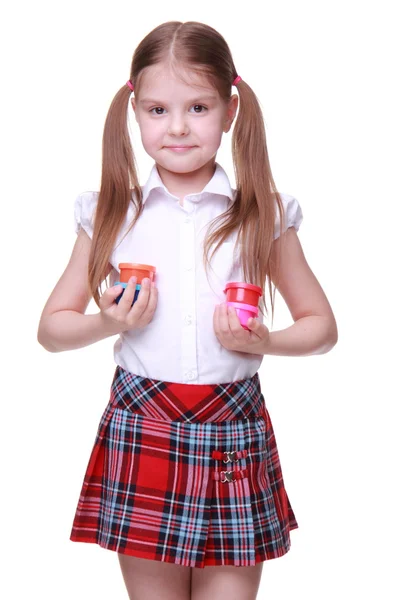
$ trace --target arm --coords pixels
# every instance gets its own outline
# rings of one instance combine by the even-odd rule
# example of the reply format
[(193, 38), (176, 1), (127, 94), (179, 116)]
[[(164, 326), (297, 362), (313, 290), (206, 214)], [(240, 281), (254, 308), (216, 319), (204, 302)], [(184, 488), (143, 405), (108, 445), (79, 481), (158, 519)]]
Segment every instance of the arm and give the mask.
[[(276, 280), (276, 274), (272, 273), (271, 278), (286, 303), (295, 322), (288, 328), (274, 332), (270, 332), (269, 337), (262, 346), (260, 353), (265, 354), (293, 356), (304, 356), (327, 353), (338, 341), (338, 332), (335, 318), (327, 298), (317, 279), (308, 265), (296, 232), (292, 226), (287, 231), (283, 234), (284, 238), (282, 246), (281, 265), (279, 281)], [(277, 243), (275, 240), (272, 253), (273, 264), (276, 264)]]
[(48, 316), (45, 320), (41, 321), (38, 334), (38, 341), (44, 348), (50, 352), (59, 352), (81, 348), (121, 332), (114, 329), (116, 328), (109, 328), (102, 318), (100, 313), (86, 315), (76, 311), (60, 310)]
[[(57, 352), (84, 347), (105, 338), (119, 333), (118, 327), (103, 319), (100, 312), (93, 315), (84, 315), (85, 311), (91, 299), (91, 295), (87, 287), (87, 272), (91, 241), (85, 230), (81, 229), (76, 240), (68, 265), (51, 294), (43, 310), (39, 324), (37, 338), (39, 343), (47, 350), (51, 352)], [(111, 264), (107, 275), (111, 270)]]

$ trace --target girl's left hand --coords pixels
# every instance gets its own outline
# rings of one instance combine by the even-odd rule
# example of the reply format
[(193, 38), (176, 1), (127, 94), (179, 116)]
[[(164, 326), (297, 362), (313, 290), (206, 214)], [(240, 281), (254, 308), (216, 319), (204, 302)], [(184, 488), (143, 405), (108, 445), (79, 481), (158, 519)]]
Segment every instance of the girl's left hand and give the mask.
[(215, 306), (213, 322), (215, 333), (222, 346), (229, 350), (255, 354), (264, 354), (269, 341), (269, 331), (267, 327), (255, 319), (249, 319), (247, 325), (250, 331), (243, 328), (240, 322), (235, 309), (225, 303)]

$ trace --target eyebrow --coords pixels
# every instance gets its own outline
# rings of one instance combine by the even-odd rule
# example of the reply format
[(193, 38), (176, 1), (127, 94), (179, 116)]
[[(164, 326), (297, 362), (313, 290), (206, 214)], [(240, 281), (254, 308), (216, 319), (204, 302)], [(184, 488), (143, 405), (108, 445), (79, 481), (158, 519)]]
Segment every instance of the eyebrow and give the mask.
[[(190, 105), (191, 104), (202, 101), (212, 101), (217, 100), (217, 96), (213, 95), (208, 95), (210, 96), (200, 96), (193, 99), (189, 100)], [(144, 98), (139, 101), (139, 104), (145, 104), (147, 103), (159, 105), (157, 104), (164, 104), (163, 102), (159, 100), (155, 100), (147, 98)]]

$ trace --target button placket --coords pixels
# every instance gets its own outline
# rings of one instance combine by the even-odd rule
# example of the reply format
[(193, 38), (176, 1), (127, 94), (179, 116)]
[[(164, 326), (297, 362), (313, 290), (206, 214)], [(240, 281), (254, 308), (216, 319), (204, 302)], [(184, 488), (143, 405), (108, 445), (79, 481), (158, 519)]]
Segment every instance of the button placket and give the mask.
[(195, 269), (193, 269), (195, 262), (195, 228), (193, 218), (186, 214), (182, 221), (180, 232), (180, 305), (182, 317), (181, 336), (181, 358), (182, 377), (184, 381), (191, 382), (196, 380), (198, 376), (197, 365), (196, 326), (195, 318), (196, 312), (196, 290)]
[(193, 320), (192, 315), (189, 314), (184, 317), (185, 326), (186, 325), (191, 325)]

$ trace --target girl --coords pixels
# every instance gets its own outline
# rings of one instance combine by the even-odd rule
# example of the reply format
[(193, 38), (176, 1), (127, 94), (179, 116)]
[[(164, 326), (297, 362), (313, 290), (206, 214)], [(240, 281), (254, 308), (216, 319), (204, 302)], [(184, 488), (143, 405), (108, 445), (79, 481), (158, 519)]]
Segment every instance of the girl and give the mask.
[[(228, 594), (232, 600), (253, 600), (257, 594), (263, 562), (286, 554), (290, 547), (290, 530), (299, 527), (285, 489), (274, 433), (257, 372), (265, 354), (296, 356), (327, 353), (337, 342), (337, 327), (329, 302), (304, 257), (297, 233), (303, 214), (295, 197), (278, 193), (270, 169), (261, 110), (252, 88), (238, 75), (229, 48), (221, 35), (209, 26), (195, 22), (168, 22), (152, 30), (134, 52), (129, 81), (117, 92), (109, 110), (104, 128), (101, 191), (79, 194), (75, 206), (77, 239), (68, 265), (43, 309), (37, 340), (52, 353), (82, 347), (109, 336), (119, 335), (114, 347), (116, 367), (108, 403), (102, 415), (80, 495), (70, 537), (71, 541), (92, 542), (117, 553), (130, 599), (218, 600)], [(252, 283), (261, 287), (263, 312), (267, 279), (273, 318), (275, 289), (279, 290), (296, 322), (287, 329), (271, 333), (259, 317), (242, 326), (235, 310), (226, 307), (224, 291), (227, 281)], [(145, 150), (155, 161), (146, 185), (140, 187), (128, 130), (127, 109), (132, 106)], [(119, 302), (119, 264), (123, 262), (147, 263), (156, 266), (156, 280), (144, 279), (135, 303), (136, 278), (131, 279)], [(237, 187), (234, 191), (216, 157), (223, 133), (229, 131), (237, 115), (231, 142)], [(96, 315), (84, 315), (92, 296), (100, 310)], [(101, 285), (109, 275), (109, 285), (102, 294)], [(239, 94), (230, 95), (234, 84)]]

